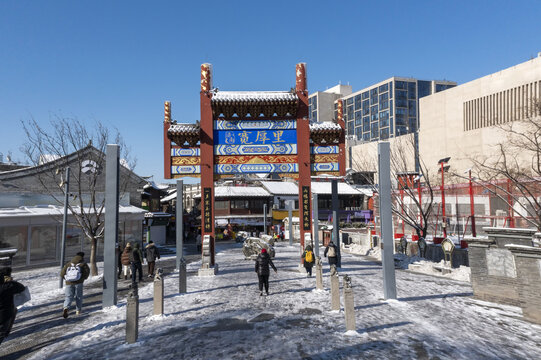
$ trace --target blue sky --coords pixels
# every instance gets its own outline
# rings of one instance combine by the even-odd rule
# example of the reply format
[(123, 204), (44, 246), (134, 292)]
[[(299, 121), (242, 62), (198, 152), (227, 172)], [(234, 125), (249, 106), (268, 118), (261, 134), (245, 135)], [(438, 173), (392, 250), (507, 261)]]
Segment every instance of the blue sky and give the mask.
[(137, 161), (136, 173), (153, 176), (156, 181), (163, 182), (163, 146), (162, 141), (163, 101), (171, 100), (173, 118), (181, 122), (193, 122), (199, 118), (199, 65), (209, 61), (214, 67), (214, 85), (223, 90), (287, 90), (294, 86), (296, 62), (308, 63), (308, 86), (310, 91), (324, 90), (340, 82), (352, 85), (354, 91), (394, 75), (430, 79), (445, 79), (463, 83), (528, 60), (541, 50), (540, 1), (266, 1), (203, 1), (187, 3), (178, 1), (0, 1), (0, 152), (6, 154), (11, 151), (15, 160), (24, 161), (19, 149), (25, 140), (20, 122), (34, 118), (45, 125), (52, 114), (75, 116), (91, 125), (96, 118), (108, 126), (119, 128)]

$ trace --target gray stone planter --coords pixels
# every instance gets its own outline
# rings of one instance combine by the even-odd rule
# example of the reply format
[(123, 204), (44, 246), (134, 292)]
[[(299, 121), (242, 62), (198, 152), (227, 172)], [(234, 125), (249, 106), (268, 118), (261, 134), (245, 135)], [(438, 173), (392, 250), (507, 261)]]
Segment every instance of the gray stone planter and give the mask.
[(505, 246), (510, 244), (528, 246), (532, 246), (532, 237), (536, 231), (530, 229), (502, 228), (483, 228), (488, 235), (488, 239), (484, 238), (466, 238), (469, 248), (469, 262), (471, 270), (471, 278), (474, 297), (482, 300), (512, 305), (516, 306), (520, 306), (521, 302), (519, 298), (517, 272), (515, 266), (515, 262), (512, 252)]
[(541, 325), (541, 248), (537, 247), (512, 245), (508, 245), (507, 248), (513, 255), (515, 263), (517, 275), (517, 289), (524, 318)]

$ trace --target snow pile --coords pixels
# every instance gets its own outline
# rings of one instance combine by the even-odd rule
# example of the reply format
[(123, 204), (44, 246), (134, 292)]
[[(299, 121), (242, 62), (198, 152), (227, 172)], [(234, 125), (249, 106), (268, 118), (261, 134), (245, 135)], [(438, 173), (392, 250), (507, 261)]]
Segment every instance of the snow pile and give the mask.
[(443, 260), (438, 263), (432, 262), (418, 256), (409, 256), (400, 253), (398, 254), (394, 254), (395, 263), (395, 267), (406, 270), (414, 271), (413, 272), (445, 277), (451, 279), (461, 281), (470, 282), (471, 274), (471, 268), (462, 265), (458, 268), (450, 268), (450, 265)]

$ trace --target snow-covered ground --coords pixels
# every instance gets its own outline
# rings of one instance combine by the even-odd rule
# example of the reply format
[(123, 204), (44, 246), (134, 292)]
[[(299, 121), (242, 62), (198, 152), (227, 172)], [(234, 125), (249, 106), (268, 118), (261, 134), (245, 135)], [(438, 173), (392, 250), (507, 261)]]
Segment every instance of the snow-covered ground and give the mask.
[[(346, 333), (343, 311), (330, 311), (329, 272), (325, 259), (324, 291), (315, 291), (315, 277), (309, 278), (297, 271), (299, 248), (278, 242), (275, 261), (279, 273), (270, 275), (270, 296), (259, 297), (253, 261), (245, 260), (239, 244), (218, 246), (217, 261), (220, 271), (216, 277), (188, 276), (188, 294), (177, 295), (178, 279), (174, 274), (165, 278), (165, 316), (152, 316), (152, 283), (140, 288), (139, 341), (134, 344), (125, 344), (125, 299), (115, 307), (96, 311), (80, 319), (71, 336), (52, 343), (35, 354), (33, 359), (216, 359), (355, 359), (364, 358), (387, 359), (541, 359), (541, 327), (522, 320), (520, 308), (473, 300), (470, 283), (403, 271), (396, 271), (398, 300), (383, 300), (382, 265), (368, 258), (344, 252), (341, 273), (351, 275), (354, 289), (357, 331)], [(42, 269), (13, 274), (31, 288), (33, 304), (61, 296), (60, 290), (50, 291), (58, 286), (58, 269), (52, 267), (50, 271)], [(188, 271), (196, 271), (201, 262), (188, 264)]]

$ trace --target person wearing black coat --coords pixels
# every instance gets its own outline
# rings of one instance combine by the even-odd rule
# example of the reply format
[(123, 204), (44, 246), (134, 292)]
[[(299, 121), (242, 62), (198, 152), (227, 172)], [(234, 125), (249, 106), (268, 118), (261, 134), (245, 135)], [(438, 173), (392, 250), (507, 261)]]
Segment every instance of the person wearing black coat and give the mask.
[(17, 313), (17, 309), (14, 304), (14, 295), (23, 292), (26, 288), (18, 282), (11, 279), (11, 268), (8, 267), (0, 269), (0, 345), (5, 338), (9, 335)]
[(336, 245), (331, 241), (330, 242), (324, 251), (324, 255), (326, 258), (328, 254), (328, 261), (330, 266), (336, 266), (338, 263), (338, 253)]
[(263, 286), (265, 287), (265, 291), (267, 295), (269, 294), (268, 290), (269, 286), (269, 281), (268, 283), (270, 273), (269, 264), (276, 273), (277, 270), (265, 248), (263, 248), (258, 256), (256, 260), (255, 267), (255, 271), (258, 275), (259, 283), (260, 296), (264, 295), (263, 294)]

